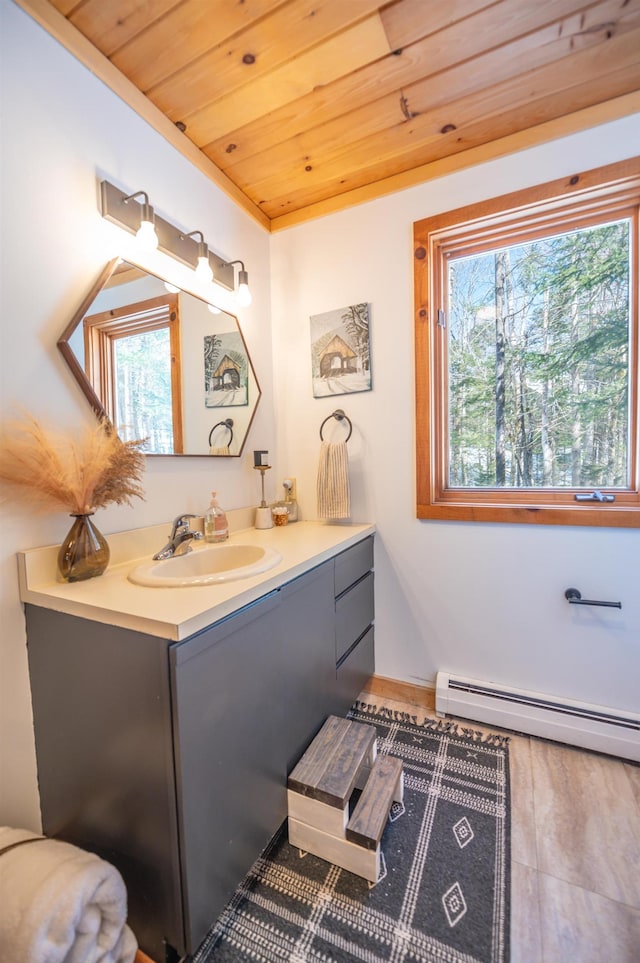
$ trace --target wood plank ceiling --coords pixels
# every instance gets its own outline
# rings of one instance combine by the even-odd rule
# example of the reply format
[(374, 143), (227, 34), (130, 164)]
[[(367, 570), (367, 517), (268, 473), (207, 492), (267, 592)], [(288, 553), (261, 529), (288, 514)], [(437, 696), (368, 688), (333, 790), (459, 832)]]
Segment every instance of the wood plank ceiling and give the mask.
[(258, 208), (262, 222), (277, 227), (414, 180), (438, 161), (458, 166), (501, 151), (491, 147), (532, 129), (542, 132), (539, 139), (557, 135), (560, 118), (582, 118), (572, 129), (640, 109), (640, 0), (392, 0), (174, 0), (48, 0), (52, 5), (154, 105), (242, 192), (248, 209)]

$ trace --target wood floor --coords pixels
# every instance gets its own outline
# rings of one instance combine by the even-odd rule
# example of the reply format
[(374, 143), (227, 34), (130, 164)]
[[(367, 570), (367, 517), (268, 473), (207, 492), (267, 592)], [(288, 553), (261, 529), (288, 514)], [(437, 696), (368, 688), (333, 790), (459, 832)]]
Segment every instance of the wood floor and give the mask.
[[(510, 735), (512, 886), (511, 963), (638, 963), (640, 959), (640, 767), (616, 759), (527, 736)], [(434, 718), (432, 692), (375, 679), (360, 698), (381, 707), (393, 708)]]

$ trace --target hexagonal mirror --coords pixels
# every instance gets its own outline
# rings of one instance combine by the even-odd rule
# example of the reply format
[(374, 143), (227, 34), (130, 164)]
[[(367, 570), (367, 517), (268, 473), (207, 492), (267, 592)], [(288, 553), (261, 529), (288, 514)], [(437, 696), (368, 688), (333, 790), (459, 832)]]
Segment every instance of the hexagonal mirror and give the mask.
[(222, 457), (240, 456), (262, 393), (236, 317), (218, 309), (194, 295), (171, 286), (162, 279), (127, 261), (116, 259), (105, 268), (58, 341), (59, 348), (88, 401), (99, 416), (107, 418), (116, 427), (122, 440), (145, 439), (144, 452), (159, 455), (206, 455)]

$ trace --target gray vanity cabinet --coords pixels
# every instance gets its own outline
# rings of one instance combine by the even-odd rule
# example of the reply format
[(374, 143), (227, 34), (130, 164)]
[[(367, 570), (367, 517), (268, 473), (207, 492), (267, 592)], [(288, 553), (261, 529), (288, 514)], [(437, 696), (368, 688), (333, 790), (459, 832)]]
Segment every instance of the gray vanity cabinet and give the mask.
[(26, 604), (26, 618), (39, 784), (44, 832), (98, 853), (118, 867), (128, 888), (129, 921), (143, 950), (160, 963), (194, 952), (245, 873), (286, 817), (286, 777), (330, 713), (345, 713), (373, 668), (372, 538), (367, 539), (185, 640), (178, 642)]

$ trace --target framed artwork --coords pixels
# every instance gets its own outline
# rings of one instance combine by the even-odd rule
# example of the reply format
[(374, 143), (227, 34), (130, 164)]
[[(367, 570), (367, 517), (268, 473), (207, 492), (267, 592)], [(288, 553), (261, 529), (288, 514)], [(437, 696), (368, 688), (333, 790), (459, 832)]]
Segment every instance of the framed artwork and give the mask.
[(370, 327), (370, 303), (360, 303), (310, 317), (311, 349), (313, 396), (317, 398), (371, 390)]
[(204, 376), (205, 408), (223, 407), (244, 406), (248, 404), (248, 361), (243, 339), (238, 331), (231, 331), (218, 334), (204, 335)]

